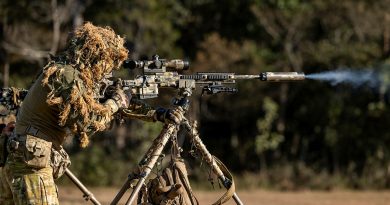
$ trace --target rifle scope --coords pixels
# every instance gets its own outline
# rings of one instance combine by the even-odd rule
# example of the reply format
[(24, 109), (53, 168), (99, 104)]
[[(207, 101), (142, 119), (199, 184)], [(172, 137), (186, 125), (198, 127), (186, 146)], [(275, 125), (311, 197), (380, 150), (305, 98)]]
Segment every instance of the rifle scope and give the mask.
[(126, 68), (130, 69), (134, 69), (157, 70), (167, 68), (167, 69), (180, 70), (188, 70), (189, 68), (189, 61), (184, 60), (180, 59), (169, 60), (163, 59), (159, 59), (159, 55), (155, 55), (151, 58), (154, 60), (127, 60), (123, 63), (123, 67)]

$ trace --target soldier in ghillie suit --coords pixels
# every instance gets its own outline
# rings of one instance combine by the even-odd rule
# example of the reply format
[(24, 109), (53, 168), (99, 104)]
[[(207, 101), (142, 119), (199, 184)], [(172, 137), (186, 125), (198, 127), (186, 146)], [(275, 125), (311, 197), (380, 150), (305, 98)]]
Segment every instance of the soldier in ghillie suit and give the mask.
[(141, 104), (129, 105), (131, 98), (130, 94), (126, 94), (120, 89), (116, 89), (101, 103), (97, 97), (99, 93), (99, 84), (105, 76), (113, 70), (119, 69), (123, 61), (127, 58), (128, 51), (123, 45), (125, 40), (114, 33), (112, 29), (108, 27), (103, 28), (95, 26), (90, 23), (86, 23), (71, 33), (65, 51), (52, 59), (44, 68), (42, 72), (29, 90), (18, 113), (14, 131), (7, 141), (8, 156), (1, 174), (2, 186), (8, 195), (1, 195), (0, 204), (48, 204), (53, 205), (58, 204), (58, 196), (54, 180), (62, 175), (64, 171), (70, 164), (69, 158), (62, 145), (68, 135), (74, 135), (78, 140), (81, 147), (86, 147), (89, 142), (89, 138), (93, 133), (107, 129), (115, 113), (125, 108), (135, 108), (134, 113), (144, 115), (145, 120), (171, 122), (179, 122), (182, 116), (179, 110), (168, 110), (164, 109), (154, 110)]

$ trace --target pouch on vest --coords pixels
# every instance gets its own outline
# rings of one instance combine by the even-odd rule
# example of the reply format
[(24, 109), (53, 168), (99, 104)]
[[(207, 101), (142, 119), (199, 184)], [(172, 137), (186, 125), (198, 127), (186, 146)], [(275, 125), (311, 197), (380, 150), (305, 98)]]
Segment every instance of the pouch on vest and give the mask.
[(61, 146), (59, 149), (55, 149), (53, 148), (52, 147), (50, 164), (53, 169), (53, 178), (56, 179), (60, 178), (65, 172), (68, 167), (70, 166), (71, 162), (69, 156), (66, 152)]
[[(52, 142), (49, 142), (31, 135), (26, 135), (25, 136), (21, 136), (19, 137), (23, 138), (25, 137), (25, 143), (24, 158), (25, 162), (29, 167), (39, 169), (49, 166), (50, 159), (51, 153)], [(23, 143), (24, 139), (21, 139)]]

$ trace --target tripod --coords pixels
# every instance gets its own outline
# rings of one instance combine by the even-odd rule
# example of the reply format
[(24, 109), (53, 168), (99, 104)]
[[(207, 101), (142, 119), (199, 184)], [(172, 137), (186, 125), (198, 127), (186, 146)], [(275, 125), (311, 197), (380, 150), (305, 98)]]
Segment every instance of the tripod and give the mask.
[[(179, 127), (178, 125), (171, 123), (168, 124), (165, 124), (162, 130), (143, 157), (139, 164), (140, 169), (138, 173), (133, 173), (129, 175), (126, 181), (111, 203), (111, 205), (116, 205), (122, 198), (128, 189), (133, 188), (131, 194), (126, 203), (126, 205), (131, 205), (135, 200), (141, 188), (152, 171), (161, 155), (163, 150), (170, 138), (176, 137)], [(210, 153), (200, 138), (195, 125), (191, 125), (188, 120), (184, 118), (181, 123), (189, 134), (190, 138), (198, 152), (210, 167), (212, 171), (216, 174), (224, 186), (232, 196), (237, 205), (241, 205), (243, 204), (238, 196), (235, 192), (235, 188), (233, 180), (226, 177), (226, 168), (214, 157)], [(179, 92), (180, 98), (175, 100), (173, 105), (182, 107), (185, 112), (189, 109), (189, 102), (188, 98), (192, 93), (190, 89), (186, 88)], [(225, 203), (231, 197), (227, 197), (219, 203)], [(137, 180), (138, 180), (135, 186), (131, 184)]]

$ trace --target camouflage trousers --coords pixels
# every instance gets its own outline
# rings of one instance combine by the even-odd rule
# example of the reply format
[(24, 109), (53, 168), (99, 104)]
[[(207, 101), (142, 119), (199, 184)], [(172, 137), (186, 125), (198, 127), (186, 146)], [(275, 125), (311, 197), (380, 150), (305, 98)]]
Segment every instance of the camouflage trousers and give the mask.
[(37, 142), (33, 137), (34, 140), (26, 141), (26, 145), (19, 146), (18, 150), (11, 152), (4, 167), (0, 171), (0, 205), (55, 205), (59, 204), (57, 188), (54, 182), (53, 175), (53, 168), (49, 165), (51, 144), (41, 141), (40, 138)]

